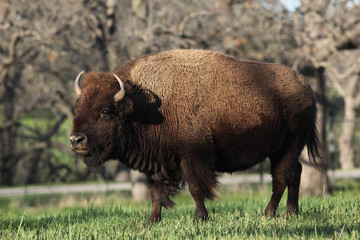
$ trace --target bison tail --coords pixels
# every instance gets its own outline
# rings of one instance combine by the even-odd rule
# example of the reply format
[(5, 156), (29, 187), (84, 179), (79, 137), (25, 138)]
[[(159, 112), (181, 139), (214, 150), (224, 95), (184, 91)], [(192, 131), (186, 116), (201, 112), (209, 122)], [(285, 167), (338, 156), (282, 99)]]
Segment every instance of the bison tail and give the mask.
[(313, 125), (311, 128), (311, 131), (307, 140), (306, 144), (310, 163), (319, 171), (323, 171), (324, 168), (326, 164), (323, 159), (320, 152), (320, 143), (318, 135), (318, 131), (316, 125), (316, 121), (314, 118)]

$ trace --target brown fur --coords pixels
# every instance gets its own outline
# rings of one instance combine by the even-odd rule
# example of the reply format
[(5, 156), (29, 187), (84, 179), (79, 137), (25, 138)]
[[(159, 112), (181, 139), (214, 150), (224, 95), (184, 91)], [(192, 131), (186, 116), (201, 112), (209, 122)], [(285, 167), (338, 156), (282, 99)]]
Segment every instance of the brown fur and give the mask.
[(216, 52), (197, 50), (175, 50), (146, 56), (131, 60), (114, 72), (123, 80), (126, 86), (126, 96), (118, 102), (114, 103), (113, 96), (119, 89), (119, 85), (111, 73), (91, 73), (84, 76), (82, 93), (76, 105), (76, 116), (73, 122), (73, 135), (86, 136), (82, 141), (72, 144), (89, 150), (84, 157), (85, 164), (95, 168), (110, 159), (118, 159), (132, 169), (136, 169), (146, 174), (150, 182), (153, 205), (149, 221), (161, 220), (161, 207), (172, 207), (173, 203), (169, 197), (175, 194), (187, 182), (191, 193), (196, 203), (195, 218), (207, 219), (207, 212), (204, 205), (204, 200), (213, 198), (216, 185), (216, 172), (231, 172), (249, 168), (269, 157), (271, 161), (271, 171), (273, 178), (273, 194), (265, 213), (268, 217), (274, 214), (285, 188), (289, 187), (288, 208), (289, 213), (298, 213), (298, 196), (301, 168), (298, 158), (306, 143), (316, 166), (318, 141), (315, 123), (316, 113), (315, 99), (307, 81), (295, 71), (283, 65), (243, 61)]

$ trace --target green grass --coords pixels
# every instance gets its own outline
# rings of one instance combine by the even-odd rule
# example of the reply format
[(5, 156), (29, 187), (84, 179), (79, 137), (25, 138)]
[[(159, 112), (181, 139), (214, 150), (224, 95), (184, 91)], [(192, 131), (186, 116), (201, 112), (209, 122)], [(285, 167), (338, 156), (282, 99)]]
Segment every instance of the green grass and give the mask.
[(144, 203), (131, 203), (128, 193), (85, 194), (66, 196), (35, 196), (23, 198), (8, 198), (7, 202), (3, 199), (0, 215), (0, 239), (360, 239), (360, 210), (359, 183), (353, 184), (344, 183), (336, 188), (335, 192), (327, 198), (300, 198), (301, 215), (285, 218), (285, 198), (280, 204), (277, 216), (270, 219), (264, 217), (263, 213), (270, 196), (270, 188), (263, 191), (246, 190), (240, 193), (221, 193), (215, 202), (207, 202), (210, 220), (204, 223), (193, 220), (194, 204), (188, 193), (181, 194), (175, 198), (177, 205), (173, 210), (163, 210), (162, 221), (156, 224), (145, 224), (151, 207), (150, 202)]

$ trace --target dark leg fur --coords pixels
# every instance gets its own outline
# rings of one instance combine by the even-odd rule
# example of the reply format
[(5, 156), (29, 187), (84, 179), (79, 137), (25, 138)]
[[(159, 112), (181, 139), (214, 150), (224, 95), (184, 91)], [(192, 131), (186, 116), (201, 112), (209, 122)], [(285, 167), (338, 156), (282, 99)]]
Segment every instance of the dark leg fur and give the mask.
[(271, 164), (272, 184), (273, 192), (269, 203), (265, 210), (265, 216), (269, 217), (274, 216), (279, 203), (286, 187), (288, 187), (288, 193), (287, 210), (289, 214), (298, 213), (299, 209), (298, 204), (299, 190), (301, 171), (302, 168), (300, 163), (298, 162), (298, 158), (301, 152), (299, 145), (295, 145), (294, 147), (287, 152), (283, 153), (279, 152), (278, 154), (270, 156)]
[(271, 164), (272, 172), (271, 170), (272, 178), (272, 194), (271, 199), (268, 205), (265, 210), (265, 216), (270, 217), (275, 215), (277, 208), (282, 196), (284, 191), (286, 187), (286, 181), (284, 177), (282, 174), (281, 167), (278, 166), (274, 167), (272, 162)]
[(152, 208), (150, 216), (148, 220), (148, 223), (153, 222), (157, 222), (161, 220), (161, 210), (162, 206), (161, 195), (163, 194), (161, 191), (161, 187), (159, 183), (155, 182), (156, 183), (151, 183), (150, 192), (150, 194), (152, 202)]
[(174, 183), (174, 185), (170, 185), (165, 183), (154, 181), (150, 179), (149, 178), (150, 188), (150, 194), (152, 202), (152, 208), (150, 216), (148, 220), (148, 222), (157, 222), (161, 220), (161, 210), (163, 206), (167, 209), (172, 208), (175, 204), (172, 200), (171, 202), (170, 196), (177, 194), (180, 189), (178, 185), (179, 184)]
[(204, 202), (204, 194), (202, 190), (197, 184), (193, 182), (189, 182), (188, 184), (189, 186), (189, 190), (192, 196), (195, 201), (196, 206), (195, 215), (195, 219), (204, 220), (208, 220), (208, 215)]
[(293, 181), (289, 183), (288, 188), (287, 210), (287, 212), (288, 215), (298, 214), (299, 212), (298, 200), (299, 198), (299, 191), (302, 168), (302, 166), (298, 161), (297, 167), (295, 168)]
[(188, 184), (190, 192), (195, 202), (196, 206), (195, 215), (195, 219), (208, 220), (208, 214), (204, 203), (205, 199), (212, 199), (215, 197), (214, 190), (217, 184), (216, 180), (216, 176), (213, 170), (210, 165), (205, 163), (200, 160), (202, 158), (197, 158), (196, 160), (192, 160), (187, 159), (182, 161), (181, 165), (184, 177)]

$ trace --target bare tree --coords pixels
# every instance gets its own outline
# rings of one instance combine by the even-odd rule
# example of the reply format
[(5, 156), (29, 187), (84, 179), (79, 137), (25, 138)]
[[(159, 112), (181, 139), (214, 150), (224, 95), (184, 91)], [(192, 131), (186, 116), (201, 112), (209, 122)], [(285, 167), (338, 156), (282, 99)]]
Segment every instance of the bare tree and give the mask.
[(350, 169), (355, 167), (354, 162), (355, 158), (354, 141), (357, 121), (356, 123), (357, 112), (360, 108), (360, 50), (342, 50), (344, 51), (339, 51), (331, 57), (328, 61), (323, 63), (326, 68), (326, 74), (331, 83), (331, 85), (344, 100), (344, 118), (342, 125), (340, 136), (338, 141), (339, 143), (340, 154), (339, 161), (342, 169)]
[[(329, 2), (328, 0), (323, 0), (314, 2), (307, 0), (302, 0), (302, 9), (304, 13), (302, 17), (302, 24), (295, 26), (299, 31), (300, 36), (297, 40), (299, 45), (301, 45), (301, 51), (305, 54), (301, 55), (307, 60), (313, 61), (311, 63), (315, 68), (315, 73), (316, 81), (313, 87), (317, 95), (318, 105), (318, 118), (317, 120), (320, 140), (322, 157), (326, 162), (326, 132), (325, 128), (326, 120), (326, 102), (325, 87), (324, 68), (318, 65), (312, 56), (319, 58), (323, 58), (328, 54), (324, 53), (323, 47), (327, 40), (326, 35), (323, 30), (323, 22), (319, 21), (319, 16), (326, 14), (327, 6)], [(308, 193), (321, 195), (325, 189), (326, 194), (328, 189), (327, 184), (326, 168), (324, 165), (321, 173), (308, 166), (308, 160), (304, 159), (302, 179), (301, 180), (301, 190), (304, 194)], [(297, 15), (295, 13), (295, 22), (299, 23), (299, 19), (296, 19)]]
[[(350, 53), (343, 52), (344, 50), (354, 48), (359, 45), (360, 33), (360, 21), (358, 17), (360, 13), (360, 3), (357, 1), (333, 1), (325, 0), (313, 2), (314, 1), (302, 0), (302, 18), (297, 18), (297, 22), (303, 21), (301, 29), (298, 33), (298, 42), (302, 46), (303, 57), (311, 62), (315, 68), (325, 68), (325, 72), (329, 79), (332, 87), (344, 98), (345, 120), (343, 123), (341, 136), (339, 140), (340, 159), (339, 160), (342, 168), (354, 168), (354, 150), (353, 141), (355, 130), (353, 122), (355, 118), (357, 91), (357, 77), (359, 70), (359, 62), (356, 57), (358, 54), (354, 53), (352, 58)], [(340, 59), (342, 55), (348, 55), (354, 62), (346, 61), (340, 68), (334, 66), (336, 57)]]
[[(62, 54), (61, 50), (56, 48), (58, 35), (70, 27), (71, 12), (67, 12), (62, 21), (57, 20), (57, 11), (66, 13), (64, 4), (51, 4), (46, 1), (40, 1), (33, 3), (26, 1), (19, 0), (15, 1), (2, 1), (2, 9), (5, 13), (2, 17), (0, 24), (0, 33), (3, 38), (0, 44), (0, 86), (2, 125), (0, 129), (1, 144), (0, 149), (0, 183), (9, 185), (13, 184), (16, 177), (16, 170), (20, 161), (26, 161), (27, 170), (32, 172), (28, 180), (37, 175), (40, 157), (47, 149), (55, 146), (52, 137), (58, 130), (67, 115), (71, 115), (71, 110), (64, 108), (65, 94), (61, 94), (61, 87), (56, 87), (48, 78), (56, 79), (57, 70), (54, 62), (58, 56)], [(42, 126), (31, 126), (24, 124), (22, 119), (27, 115), (33, 116), (46, 111), (51, 113), (53, 120)]]
[[(353, 45), (355, 39), (359, 37), (360, 27), (358, 18), (359, 12), (358, 1), (335, 1), (323, 0), (319, 1), (301, 0), (302, 6), (294, 15), (294, 27), (297, 33), (295, 38), (299, 46), (301, 46), (299, 54), (303, 61), (299, 60), (296, 62), (307, 62), (314, 67), (317, 81), (314, 85), (318, 100), (318, 120), (320, 135), (320, 139), (323, 147), (322, 156), (326, 161), (326, 132), (325, 128), (326, 120), (326, 101), (325, 89), (326, 85), (325, 74), (329, 75), (336, 86), (340, 79), (336, 79), (341, 75), (336, 73), (336, 69), (332, 68), (330, 59), (340, 51), (349, 45)], [(325, 171), (324, 173), (315, 172), (312, 168), (307, 168), (306, 163), (303, 171), (302, 184), (301, 184), (303, 192), (315, 193), (320, 195), (327, 192), (327, 183)], [(340, 150), (343, 153), (350, 152), (345, 149), (352, 147), (350, 141), (343, 144)], [(345, 136), (349, 134), (353, 136), (354, 132), (348, 126), (343, 128)], [(355, 68), (351, 70), (351, 65), (347, 65), (351, 76)], [(347, 162), (353, 162), (353, 158), (348, 158), (352, 155), (347, 155)], [(349, 98), (353, 99), (354, 94)], [(349, 139), (349, 136), (345, 138)]]

